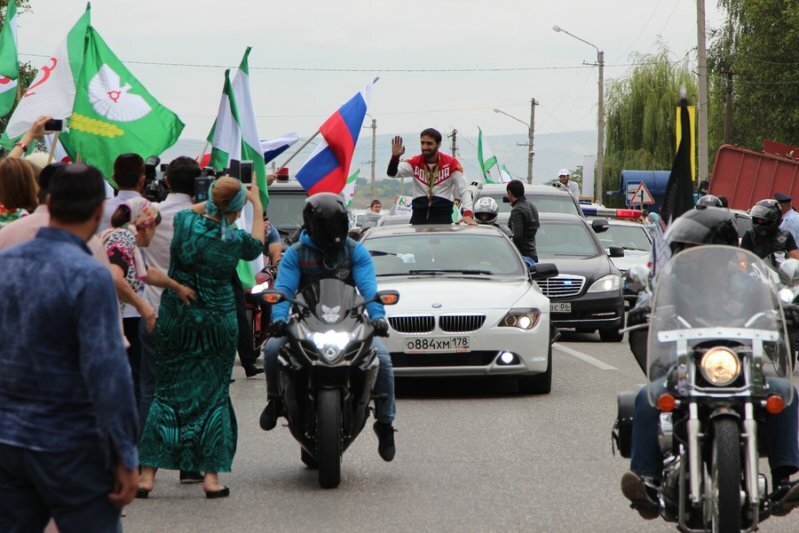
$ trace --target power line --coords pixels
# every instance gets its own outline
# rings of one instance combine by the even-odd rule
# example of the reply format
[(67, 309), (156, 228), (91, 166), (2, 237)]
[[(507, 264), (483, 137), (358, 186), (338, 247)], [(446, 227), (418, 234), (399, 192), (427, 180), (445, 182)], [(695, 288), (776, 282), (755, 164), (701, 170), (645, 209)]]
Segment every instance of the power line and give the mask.
[[(250, 66), (249, 70), (286, 71), (309, 72), (359, 72), (376, 73), (380, 72), (411, 73), (437, 73), (470, 72), (517, 72), (551, 70), (567, 70), (590, 69), (595, 65), (581, 65), (567, 66), (539, 66), (517, 67), (483, 67), (461, 68), (371, 68), (331, 67), (291, 67), (269, 66)], [(236, 68), (234, 65), (187, 63), (158, 62), (130, 60), (122, 60), (123, 63), (153, 66), (195, 68), (223, 69)], [(641, 62), (639, 63), (613, 64), (605, 64), (605, 68), (624, 68), (654, 64), (654, 62)], [(47, 58), (52, 55), (42, 54), (24, 53), (20, 52), (19, 56)]]

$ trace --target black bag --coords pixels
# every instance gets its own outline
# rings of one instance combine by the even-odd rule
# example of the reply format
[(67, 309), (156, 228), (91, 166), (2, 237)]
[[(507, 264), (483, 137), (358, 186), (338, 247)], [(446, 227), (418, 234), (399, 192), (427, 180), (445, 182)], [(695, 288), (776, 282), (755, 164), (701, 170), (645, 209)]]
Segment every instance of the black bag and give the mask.
[(633, 419), (635, 407), (635, 401), (638, 391), (628, 391), (617, 394), (617, 416), (612, 431), (612, 441), (622, 457), (627, 458), (631, 457)]

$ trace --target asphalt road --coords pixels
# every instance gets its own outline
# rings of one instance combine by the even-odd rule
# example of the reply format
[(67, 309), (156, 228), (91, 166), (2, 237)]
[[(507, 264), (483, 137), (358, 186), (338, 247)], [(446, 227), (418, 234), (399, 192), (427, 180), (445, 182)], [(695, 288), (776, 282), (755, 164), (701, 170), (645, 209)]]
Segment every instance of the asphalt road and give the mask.
[[(603, 532), (676, 531), (674, 525), (659, 520), (644, 521), (629, 506), (619, 490), (619, 480), (629, 462), (611, 453), (610, 431), (616, 412), (616, 394), (645, 381), (625, 343), (600, 343), (596, 335), (565, 334), (553, 352), (553, 391), (547, 396), (524, 396), (517, 394), (514, 383), (467, 380), (398, 381), (397, 456), (392, 463), (384, 463), (376, 453), (377, 441), (369, 425), (344, 456), (341, 487), (330, 491), (318, 488), (316, 472), (303, 467), (298, 446), (284, 426), (267, 433), (259, 430), (257, 420), (264, 403), (265, 389), (263, 378), (245, 379), (241, 367), (236, 367), (231, 392), (239, 423), (238, 450), (231, 473), (220, 477), (232, 490), (228, 499), (206, 500), (201, 485), (179, 485), (177, 472), (159, 471), (155, 489), (147, 500), (137, 500), (127, 508), (123, 524), (127, 532), (347, 531), (352, 532), (470, 531)], [(772, 518), (763, 523), (760, 532), (799, 531), (799, 510), (785, 518)]]

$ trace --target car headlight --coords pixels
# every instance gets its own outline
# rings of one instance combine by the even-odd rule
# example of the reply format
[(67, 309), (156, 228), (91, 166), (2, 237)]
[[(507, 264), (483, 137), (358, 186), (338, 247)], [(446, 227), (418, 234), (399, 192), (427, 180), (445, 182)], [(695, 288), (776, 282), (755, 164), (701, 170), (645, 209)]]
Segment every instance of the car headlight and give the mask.
[(349, 344), (350, 338), (350, 334), (345, 332), (339, 332), (332, 330), (323, 333), (319, 332), (314, 332), (309, 335), (311, 341), (325, 360), (332, 362), (336, 360), (341, 354), (342, 350)]
[(700, 361), (700, 369), (703, 376), (707, 381), (716, 386), (724, 386), (728, 385), (737, 379), (741, 371), (741, 365), (740, 360), (736, 354), (727, 348), (721, 347), (716, 347), (707, 351), (702, 357)]
[(515, 327), (524, 330), (531, 330), (538, 322), (541, 315), (541, 311), (537, 309), (512, 309), (500, 320), (499, 325), (501, 327)]
[(587, 292), (588, 293), (610, 292), (619, 290), (621, 286), (621, 277), (615, 274), (611, 274), (602, 277), (593, 283), (589, 288)]

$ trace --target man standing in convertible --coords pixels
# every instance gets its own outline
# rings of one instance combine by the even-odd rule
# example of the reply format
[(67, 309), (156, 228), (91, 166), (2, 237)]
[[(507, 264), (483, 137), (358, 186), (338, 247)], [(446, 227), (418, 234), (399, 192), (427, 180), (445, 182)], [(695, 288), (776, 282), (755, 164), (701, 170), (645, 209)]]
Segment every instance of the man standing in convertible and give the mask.
[(471, 197), (467, 193), (467, 185), (460, 163), (453, 157), (439, 152), (442, 136), (436, 129), (429, 128), (422, 131), (420, 137), (422, 153), (404, 161), (399, 160), (405, 151), (402, 138), (396, 135), (392, 141), (392, 155), (387, 171), (388, 177), (412, 177), (414, 185), (414, 197), (412, 204), (411, 224), (451, 224), (453, 207), (455, 198), (461, 199), (462, 203), (463, 220), (466, 224), (474, 225)]

